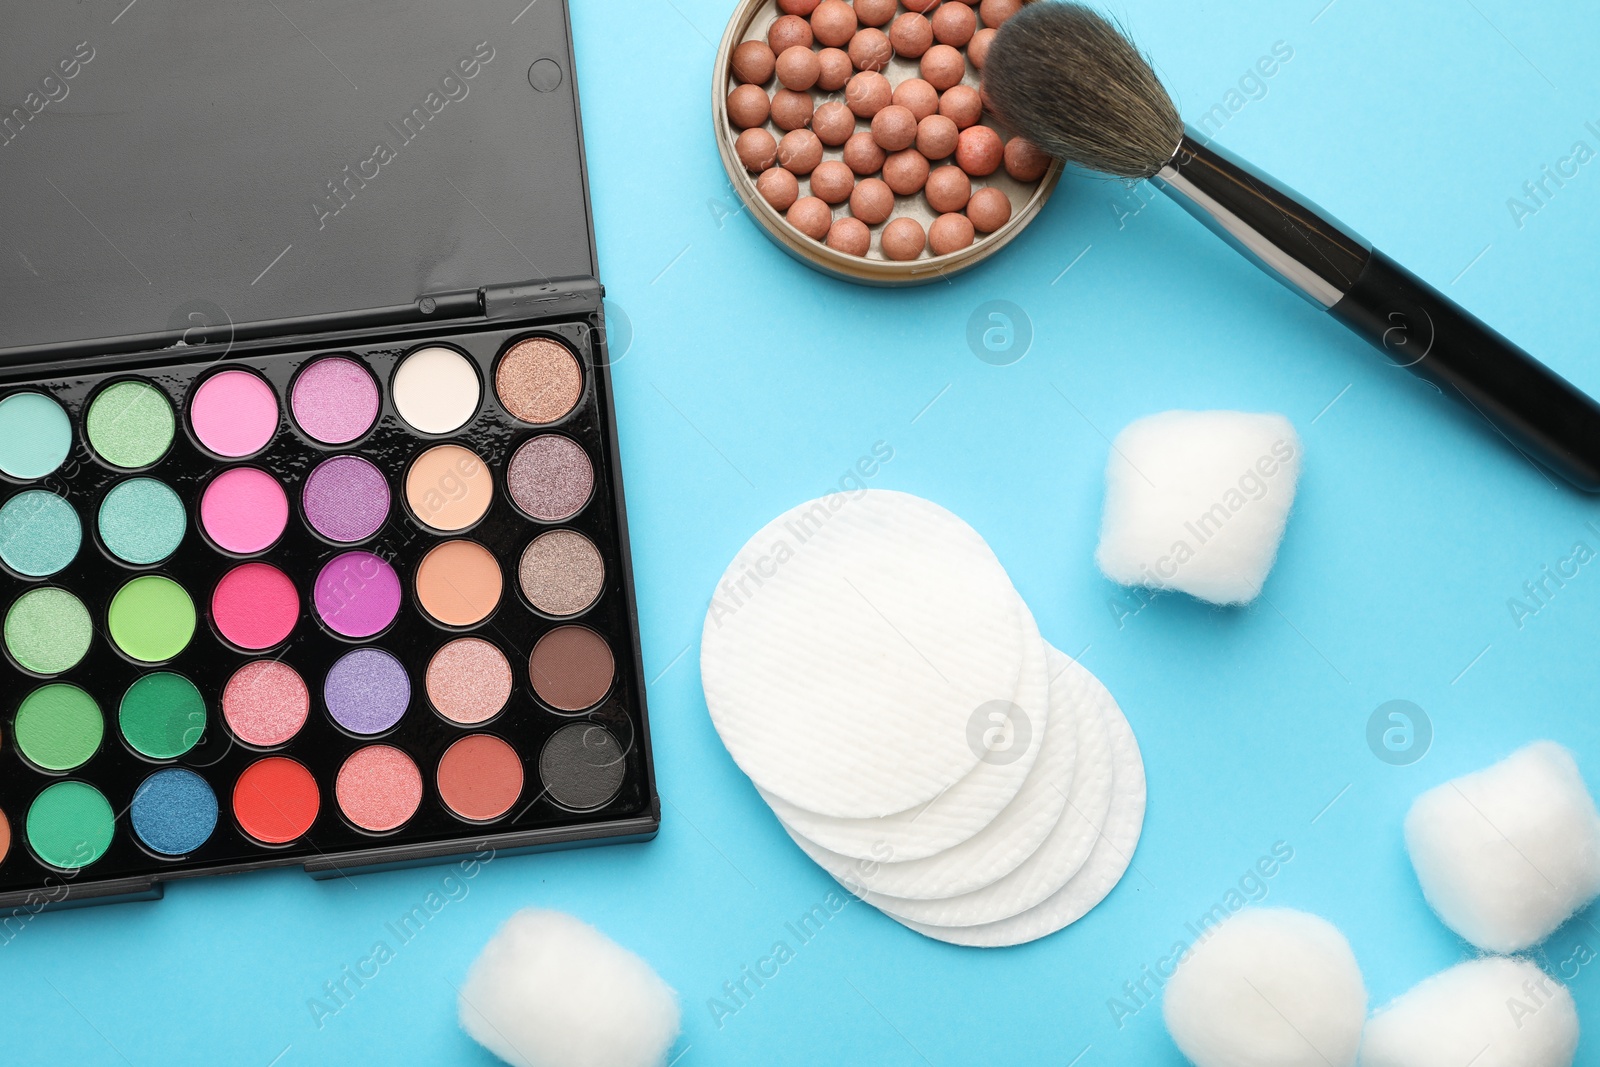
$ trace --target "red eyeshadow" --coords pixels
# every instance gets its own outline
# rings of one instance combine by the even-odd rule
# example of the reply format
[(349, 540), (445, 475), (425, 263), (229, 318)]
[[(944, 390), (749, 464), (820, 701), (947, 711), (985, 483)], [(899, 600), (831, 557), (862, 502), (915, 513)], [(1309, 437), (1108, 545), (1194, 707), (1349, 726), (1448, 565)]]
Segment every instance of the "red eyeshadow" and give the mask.
[(240, 776), (233, 793), (234, 814), (243, 830), (258, 841), (270, 844), (281, 844), (293, 841), (303, 835), (316, 819), (320, 805), (318, 787), (310, 772), (298, 762), (284, 757), (270, 757), (254, 763)]

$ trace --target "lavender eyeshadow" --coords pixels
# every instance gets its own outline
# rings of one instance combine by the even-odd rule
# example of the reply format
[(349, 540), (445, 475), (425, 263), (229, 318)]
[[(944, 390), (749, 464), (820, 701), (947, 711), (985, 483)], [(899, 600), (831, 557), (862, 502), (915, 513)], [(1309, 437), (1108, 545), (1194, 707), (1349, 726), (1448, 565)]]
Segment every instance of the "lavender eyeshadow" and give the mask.
[(380, 649), (364, 648), (349, 652), (334, 664), (324, 683), (324, 701), (330, 714), (337, 723), (354, 733), (368, 735), (380, 733), (397, 724), (410, 702), (411, 686), (406, 670), (394, 656)]

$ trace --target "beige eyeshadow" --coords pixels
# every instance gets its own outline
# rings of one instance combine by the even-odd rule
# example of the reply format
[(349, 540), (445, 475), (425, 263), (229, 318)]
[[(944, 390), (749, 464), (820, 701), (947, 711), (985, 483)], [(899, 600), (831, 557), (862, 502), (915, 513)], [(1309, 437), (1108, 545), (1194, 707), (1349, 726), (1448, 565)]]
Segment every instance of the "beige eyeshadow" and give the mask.
[(574, 531), (562, 529), (547, 532), (534, 540), (523, 553), (518, 570), (519, 584), (532, 606), (550, 615), (567, 616), (578, 614), (591, 606), (602, 592), (605, 580), (605, 565), (599, 551), (589, 539)]
[(416, 571), (415, 586), (418, 602), (428, 615), (445, 625), (470, 626), (481, 622), (493, 612), (501, 599), (503, 580), (498, 563), (486, 548), (472, 541), (454, 540), (439, 544), (424, 556)]
[(448, 532), (463, 530), (478, 522), (488, 510), (494, 498), (494, 481), (492, 473), (476, 453), (460, 445), (446, 444), (428, 449), (415, 459), (407, 473), (405, 487), (408, 506), (419, 521), (433, 529)]
[(577, 357), (566, 345), (549, 337), (534, 337), (519, 342), (506, 353), (496, 372), (496, 393), (507, 411), (522, 422), (540, 425), (555, 422), (571, 412), (580, 399), (583, 387), (583, 373)]

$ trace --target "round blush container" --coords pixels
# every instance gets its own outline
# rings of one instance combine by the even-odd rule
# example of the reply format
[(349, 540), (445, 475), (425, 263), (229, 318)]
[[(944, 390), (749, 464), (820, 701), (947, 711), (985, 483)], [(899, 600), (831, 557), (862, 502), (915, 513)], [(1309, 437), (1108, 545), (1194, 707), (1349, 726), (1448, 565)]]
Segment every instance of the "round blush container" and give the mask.
[(387, 520), (391, 499), (388, 482), (378, 468), (364, 458), (353, 455), (338, 455), (325, 460), (315, 468), (307, 479), (302, 494), (302, 507), (307, 521), (314, 530), (329, 540), (342, 543), (353, 543), (365, 540), (379, 531)]
[(404, 666), (391, 653), (375, 648), (359, 648), (345, 654), (330, 669), (324, 683), (323, 696), (330, 717), (348, 732), (365, 736), (379, 734), (393, 727), (403, 717), (411, 699), (411, 684)]
[(332, 631), (346, 637), (363, 638), (374, 636), (389, 626), (398, 613), (401, 600), (401, 584), (392, 566), (374, 553), (356, 550), (337, 555), (321, 569), (313, 587), (313, 603), (319, 619)]
[(288, 500), (282, 485), (271, 475), (255, 467), (238, 467), (224, 471), (209, 483), (202, 495), (200, 505), (201, 526), (209, 538), (222, 550), (240, 555), (251, 555), (262, 552), (274, 545), (286, 528), (289, 511)]
[(291, 389), (291, 407), (296, 423), (312, 439), (325, 444), (346, 444), (364, 435), (376, 421), (380, 405), (379, 388), (371, 373), (361, 364), (348, 357), (325, 357), (310, 363), (296, 378)]
[(347, 759), (338, 772), (335, 785), (335, 795), (341, 811), (348, 820), (360, 829), (373, 833), (385, 833), (397, 829), (409, 820), (419, 807), (422, 794), (422, 777), (414, 761), (400, 749), (386, 745), (372, 745), (358, 750)]
[(226, 458), (239, 458), (255, 454), (267, 446), (276, 432), (280, 416), (277, 398), (273, 388), (259, 376), (248, 371), (233, 369), (214, 374), (205, 379), (195, 391), (190, 403), (190, 423), (196, 437), (209, 451)]
[(258, 660), (241, 666), (226, 683), (221, 702), (223, 717), (236, 738), (245, 744), (269, 749), (285, 743), (298, 733), (308, 717), (310, 705), (309, 690), (301, 677), (292, 667), (278, 660)]

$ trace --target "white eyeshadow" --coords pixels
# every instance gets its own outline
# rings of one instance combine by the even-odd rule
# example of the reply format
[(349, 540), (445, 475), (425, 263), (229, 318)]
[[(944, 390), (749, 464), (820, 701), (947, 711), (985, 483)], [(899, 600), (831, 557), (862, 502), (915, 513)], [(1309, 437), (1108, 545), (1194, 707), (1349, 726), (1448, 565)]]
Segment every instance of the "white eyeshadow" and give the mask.
[(433, 434), (451, 433), (465, 425), (477, 412), (481, 398), (481, 383), (473, 366), (464, 356), (452, 349), (441, 347), (428, 347), (413, 353), (403, 360), (394, 378), (392, 389), (394, 403), (401, 418), (419, 432)]

